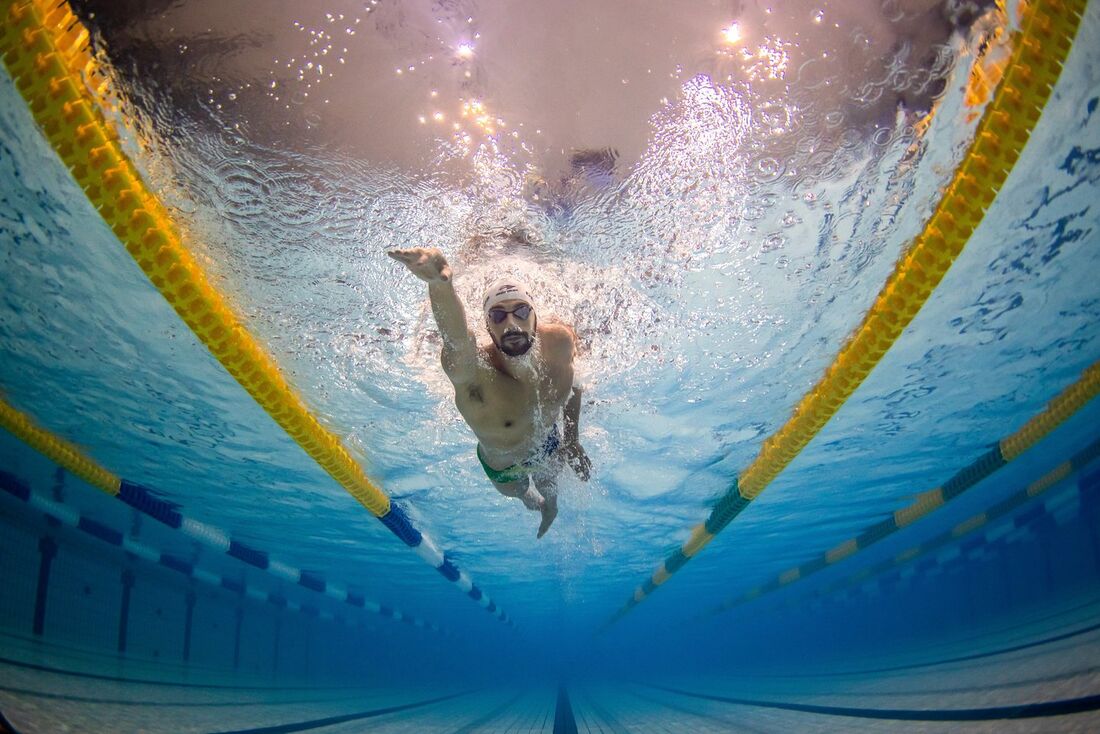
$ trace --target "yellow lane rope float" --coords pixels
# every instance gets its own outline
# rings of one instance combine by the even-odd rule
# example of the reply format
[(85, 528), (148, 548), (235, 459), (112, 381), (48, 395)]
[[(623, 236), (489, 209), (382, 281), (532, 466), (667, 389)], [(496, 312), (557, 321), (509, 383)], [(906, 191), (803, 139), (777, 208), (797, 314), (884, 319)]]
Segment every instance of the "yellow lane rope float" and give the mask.
[(88, 33), (66, 5), (53, 0), (7, 1), (2, 6), (2, 46), (4, 62), (42, 131), (98, 211), (155, 286), (198, 337), (237, 380), (295, 441), (353, 496), (378, 517), (388, 513), (390, 500), (365, 474), (336, 437), (316, 420), (257, 341), (249, 334), (182, 243), (164, 206), (146, 187), (83, 80), (102, 78), (88, 49)]
[(42, 454), (93, 486), (112, 496), (118, 496), (120, 492), (121, 479), (85, 455), (75, 446), (35, 425), (28, 416), (14, 408), (5, 401), (0, 398), (0, 426)]
[(1087, 0), (1039, 0), (1027, 8), (1022, 30), (1015, 35), (1012, 54), (995, 94), (982, 117), (970, 147), (927, 224), (898, 263), (867, 314), (817, 384), (800, 400), (787, 423), (765, 441), (758, 455), (716, 503), (706, 521), (693, 528), (689, 539), (663, 562), (603, 627), (614, 623), (681, 568), (737, 516), (797, 456), (868, 375), (927, 300), (983, 218), (1017, 160), (1039, 118), (1069, 52)]
[(388, 529), (447, 578), (499, 619), (511, 623), (507, 615), (423, 533), (413, 527), (407, 515), (370, 479), (334, 433), (322, 426), (285, 378), (273, 359), (247, 330), (183, 244), (164, 206), (143, 182), (138, 171), (122, 149), (117, 132), (104, 116), (103, 108), (109, 109), (108, 78), (88, 49), (89, 34), (66, 3), (55, 0), (0, 0), (0, 56), (43, 133), (91, 202), (159, 292), (225, 368), (261, 406), (333, 479), (386, 525)]

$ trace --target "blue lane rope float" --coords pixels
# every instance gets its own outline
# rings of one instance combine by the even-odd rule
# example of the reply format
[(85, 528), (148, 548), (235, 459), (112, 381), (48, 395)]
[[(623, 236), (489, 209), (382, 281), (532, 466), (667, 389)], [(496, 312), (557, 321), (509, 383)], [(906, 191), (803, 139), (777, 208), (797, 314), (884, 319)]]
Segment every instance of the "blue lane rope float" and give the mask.
[(717, 500), (705, 522), (696, 525), (683, 545), (669, 555), (616, 613), (601, 626), (602, 631), (622, 618), (693, 558), (759, 496), (817, 434), (872, 371), (928, 299), (977, 228), (1015, 164), (1043, 110), (1071, 47), (1088, 0), (1037, 0), (1027, 5), (1022, 29), (1011, 38), (1013, 50), (997, 88), (980, 121), (971, 144), (928, 222), (898, 263), (866, 315), (818, 382), (804, 395), (785, 424), (765, 440), (757, 457), (736, 477), (724, 495)]
[[(336, 619), (336, 615), (286, 599), (284, 595), (274, 591), (265, 591), (242, 581), (207, 570), (177, 555), (157, 549), (130, 537), (126, 533), (80, 513), (75, 509), (32, 491), (25, 482), (13, 474), (0, 470), (0, 490), (24, 502), (29, 506), (64, 525), (75, 528), (105, 543), (121, 549), (145, 561), (175, 571), (205, 584), (253, 599), (309, 614), (312, 610), (325, 619)], [(300, 570), (278, 562), (267, 562), (267, 554), (248, 549), (252, 559), (263, 557), (266, 565), (251, 564), (268, 571), (277, 577), (365, 611), (445, 635), (450, 634), (438, 624), (366, 599), (335, 584), (328, 584), (316, 573)], [(215, 540), (227, 536), (219, 529), (173, 513), (181, 522), (172, 526), (191, 538), (220, 551), (225, 544)]]
[[(227, 555), (282, 580), (376, 614), (393, 608), (366, 599), (339, 584), (327, 582), (321, 574), (300, 569), (270, 557), (269, 553), (232, 538), (225, 530), (196, 520), (181, 513), (177, 506), (158, 497), (151, 489), (118, 477), (81, 453), (76, 447), (36, 426), (27, 416), (0, 398), (0, 425), (65, 469), (84, 480), (95, 479), (97, 488), (115, 488), (111, 495), (133, 508), (211, 549)], [(74, 510), (31, 493), (27, 485), (0, 471), (3, 480), (1, 489), (68, 524), (112, 545), (119, 546), (146, 560), (198, 578), (190, 564), (170, 554), (158, 552), (91, 518), (82, 517)], [(442, 632), (440, 625), (400, 612), (385, 615), (437, 632)], [(236, 583), (227, 578), (214, 583), (229, 588)]]
[[(919, 494), (914, 502), (894, 512), (890, 517), (870, 525), (858, 534), (815, 558), (785, 571), (769, 582), (751, 589), (742, 595), (718, 605), (712, 612), (716, 614), (777, 590), (848, 558), (935, 511), (1009, 463), (1038, 442), (1100, 394), (1100, 360), (1084, 371), (1080, 378), (1056, 396), (1038, 413), (1012, 434), (999, 440), (993, 448), (957, 472), (940, 486)], [(1024, 490), (1022, 501), (1038, 494), (1094, 457), (1097, 444), (1093, 445)], [(992, 508), (987, 512), (1001, 515), (1020, 503), (1011, 497), (1006, 508)], [(980, 515), (966, 521), (980, 525), (987, 519)]]
[[(406, 513), (373, 482), (335, 434), (322, 425), (288, 381), (275, 361), (245, 326), (184, 244), (165, 206), (149, 188), (121, 146), (119, 132), (105, 114), (118, 112), (116, 101), (111, 97), (109, 75), (89, 50), (89, 33), (64, 0), (0, 0), (0, 57), (47, 140), (101, 216), (152, 283), (201, 342), (280, 427), (339, 484), (417, 554), (499, 620), (511, 624), (510, 619), (427, 536), (413, 526)], [(109, 477), (89, 477), (89, 481), (112, 494), (119, 493)]]
[[(217, 574), (181, 557), (133, 539), (121, 531), (80, 513), (76, 510), (32, 491), (26, 483), (9, 472), (0, 471), (0, 490), (24, 502), (34, 509), (64, 525), (75, 528), (103, 542), (121, 549), (147, 562), (175, 571), (205, 584), (261, 602), (335, 621), (338, 616), (306, 604), (300, 604), (275, 591), (267, 591), (234, 578)], [(300, 570), (273, 561), (265, 569), (284, 580), (294, 582), (303, 587), (365, 611), (445, 635), (450, 633), (436, 623), (366, 599), (335, 584), (327, 584), (316, 574)], [(175, 527), (190, 537), (206, 544), (211, 537), (225, 535), (219, 529), (183, 517), (183, 523)], [(275, 573), (273, 567), (281, 567), (281, 572)]]

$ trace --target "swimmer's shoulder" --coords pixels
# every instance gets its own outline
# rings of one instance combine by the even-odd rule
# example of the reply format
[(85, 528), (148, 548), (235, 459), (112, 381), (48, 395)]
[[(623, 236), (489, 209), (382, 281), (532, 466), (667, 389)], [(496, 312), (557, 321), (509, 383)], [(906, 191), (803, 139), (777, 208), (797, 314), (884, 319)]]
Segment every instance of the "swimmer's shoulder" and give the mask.
[(539, 335), (543, 342), (543, 349), (550, 354), (564, 358), (571, 359), (577, 350), (577, 336), (572, 326), (561, 322), (554, 321), (539, 325)]

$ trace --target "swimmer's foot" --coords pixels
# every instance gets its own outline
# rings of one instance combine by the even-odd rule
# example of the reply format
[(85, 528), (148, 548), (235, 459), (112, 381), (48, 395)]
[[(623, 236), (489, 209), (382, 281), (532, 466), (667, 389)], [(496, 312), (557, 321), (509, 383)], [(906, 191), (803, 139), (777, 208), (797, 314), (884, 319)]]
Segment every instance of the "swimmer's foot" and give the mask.
[(546, 497), (540, 510), (542, 515), (542, 520), (537, 534), (537, 538), (541, 539), (549, 529), (557, 515), (557, 497)]

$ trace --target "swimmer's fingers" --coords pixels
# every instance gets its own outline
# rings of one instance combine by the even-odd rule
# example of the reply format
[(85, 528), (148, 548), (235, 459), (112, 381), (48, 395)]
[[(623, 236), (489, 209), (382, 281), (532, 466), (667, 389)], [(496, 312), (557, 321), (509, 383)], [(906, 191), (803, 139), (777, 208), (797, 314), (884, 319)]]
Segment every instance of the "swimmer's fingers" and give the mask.
[(427, 258), (428, 251), (422, 248), (409, 248), (407, 249), (397, 249), (386, 251), (387, 255), (411, 268), (423, 263)]
[(578, 458), (577, 474), (582, 480), (586, 482), (590, 480), (592, 462), (586, 454), (582, 453)]
[(392, 250), (386, 252), (386, 254), (403, 265), (411, 271), (415, 272), (415, 263), (417, 259), (417, 255), (412, 250)]
[(451, 270), (442, 252), (435, 248), (409, 248), (386, 251), (387, 255), (403, 264), (420, 279), (430, 282), (436, 280), (448, 281), (451, 277)]
[(568, 461), (575, 474), (583, 481), (589, 481), (591, 472), (591, 461), (584, 449), (577, 443), (570, 451), (568, 455)]

